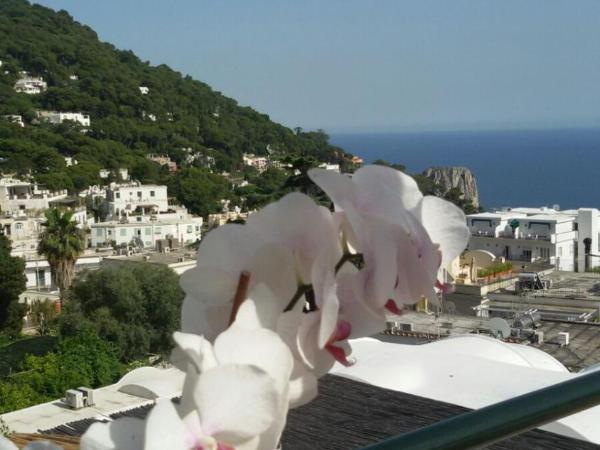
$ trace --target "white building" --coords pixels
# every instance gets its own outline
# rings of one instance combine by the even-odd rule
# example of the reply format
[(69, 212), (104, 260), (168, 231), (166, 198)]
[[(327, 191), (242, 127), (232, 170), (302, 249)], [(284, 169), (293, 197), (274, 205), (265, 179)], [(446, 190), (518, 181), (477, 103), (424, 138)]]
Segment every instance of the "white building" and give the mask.
[[(29, 290), (52, 292), (58, 290), (52, 281), (50, 266), (48, 262), (45, 258), (38, 256), (32, 257), (26, 260), (25, 274), (26, 276), (26, 288)], [(83, 270), (91, 270), (99, 268), (103, 258), (103, 254), (93, 253), (82, 254), (77, 260), (75, 266), (75, 271), (79, 272)]]
[(116, 177), (118, 175), (120, 179), (124, 181), (128, 181), (130, 179), (127, 168), (119, 168), (118, 170), (108, 169), (100, 169), (99, 173), (99, 177), (103, 179), (107, 179), (112, 175)]
[(23, 122), (23, 117), (20, 115), (4, 115), (3, 118), (8, 121), (12, 123), (14, 123), (20, 126), (21, 127), (25, 127), (24, 120)]
[(100, 247), (114, 244), (118, 246), (126, 246), (133, 245), (134, 247), (151, 248), (157, 248), (157, 241), (167, 239), (175, 239), (181, 244), (191, 244), (201, 239), (202, 218), (189, 215), (184, 209), (177, 212), (145, 216), (130, 216), (122, 220), (102, 222), (91, 225), (91, 235), (92, 247)]
[(148, 87), (144, 86), (139, 86), (139, 90), (142, 95), (146, 95), (149, 94), (150, 89)]
[(597, 209), (582, 208), (578, 210), (561, 210), (543, 207), (542, 208), (515, 208), (487, 213), (472, 214), (467, 216), (467, 224), (471, 232), (471, 236), (468, 246), (468, 250), (486, 250), (499, 257), (514, 261), (544, 261), (556, 266), (558, 270), (583, 272), (593, 267), (600, 266), (599, 227), (600, 216)]
[(167, 187), (163, 185), (143, 185), (137, 181), (130, 183), (111, 183), (106, 193), (106, 198), (108, 206), (108, 212), (111, 218), (117, 218), (121, 216), (133, 213), (137, 210), (145, 214), (163, 212), (169, 211), (167, 195)]
[(243, 153), (243, 161), (244, 165), (249, 166), (256, 168), (260, 172), (265, 171), (269, 166), (269, 158), (262, 156), (257, 156), (253, 154), (249, 154)]
[(46, 111), (38, 111), (37, 113), (39, 118), (48, 122), (55, 125), (64, 123), (65, 121), (69, 121), (77, 123), (84, 127), (89, 127), (91, 123), (89, 115), (78, 112), (68, 112)]
[(65, 156), (64, 158), (66, 166), (69, 167), (71, 166), (78, 165), (78, 161), (74, 158)]
[(35, 184), (8, 177), (0, 179), (0, 210), (7, 213), (18, 211), (41, 209), (47, 209), (50, 202), (60, 200), (67, 197), (67, 191), (63, 190), (54, 192), (41, 188)]
[(0, 218), (0, 232), (4, 235), (11, 241), (11, 255), (27, 258), (36, 256), (39, 238), (42, 228), (43, 219), (40, 217), (32, 217), (22, 212), (16, 212), (13, 214), (3, 214)]
[(40, 77), (31, 77), (26, 73), (22, 73), (22, 77), (15, 83), (14, 88), (16, 92), (28, 94), (30, 95), (39, 94), (47, 90), (47, 83)]
[(340, 173), (340, 168), (339, 164), (335, 164), (323, 163), (318, 166), (318, 167), (323, 169)]

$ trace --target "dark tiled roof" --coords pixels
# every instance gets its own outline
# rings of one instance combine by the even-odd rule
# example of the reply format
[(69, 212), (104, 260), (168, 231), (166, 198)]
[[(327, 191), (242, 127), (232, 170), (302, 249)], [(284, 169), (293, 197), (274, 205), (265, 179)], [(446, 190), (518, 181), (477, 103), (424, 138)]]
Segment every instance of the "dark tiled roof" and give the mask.
[[(319, 380), (320, 394), (314, 401), (289, 413), (287, 425), (283, 437), (283, 449), (288, 450), (345, 450), (358, 449), (401, 433), (407, 432), (468, 411), (461, 407), (412, 395), (380, 388), (336, 376), (328, 375)], [(600, 449), (598, 445), (539, 430), (534, 430), (488, 447), (495, 450), (577, 450)], [(93, 423), (95, 419), (87, 419), (40, 432), (48, 434), (79, 436)], [(128, 416), (144, 418), (150, 409), (151, 404), (110, 415), (114, 418)]]

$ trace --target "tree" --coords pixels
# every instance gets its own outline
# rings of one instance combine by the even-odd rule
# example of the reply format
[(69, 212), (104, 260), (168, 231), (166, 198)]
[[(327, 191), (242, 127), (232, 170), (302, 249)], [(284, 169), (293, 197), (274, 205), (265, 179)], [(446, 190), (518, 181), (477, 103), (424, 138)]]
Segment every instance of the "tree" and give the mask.
[(109, 267), (83, 274), (77, 278), (69, 294), (69, 301), (59, 319), (59, 328), (62, 335), (76, 334), (88, 329), (115, 345), (122, 361), (128, 361), (145, 356), (149, 353), (168, 352), (171, 348), (171, 334), (180, 327), (180, 310), (184, 295), (179, 285), (179, 276), (168, 267), (145, 263), (115, 268)]
[(118, 353), (114, 346), (107, 342), (90, 330), (84, 330), (73, 336), (62, 338), (54, 350), (42, 356), (27, 355), (22, 371), (14, 374), (0, 381), (0, 414), (13, 410), (23, 408), (55, 399), (63, 395), (65, 390), (85, 386), (95, 388), (116, 382), (123, 372), (123, 367), (117, 358)]
[(73, 214), (69, 211), (62, 212), (56, 208), (50, 208), (45, 213), (46, 221), (43, 225), (45, 228), (40, 237), (38, 248), (38, 253), (46, 257), (50, 266), (53, 281), (59, 289), (60, 295), (60, 303), (62, 308), (65, 293), (72, 283), (74, 275), (74, 266), (79, 256), (83, 253), (85, 245), (85, 238), (82, 231), (77, 228), (76, 224), (73, 220)]
[(30, 307), (30, 315), (38, 333), (42, 336), (48, 335), (50, 333), (52, 321), (54, 320), (57, 315), (56, 304), (48, 299), (42, 300), (35, 300)]
[(0, 235), (0, 331), (4, 331), (11, 336), (15, 336), (19, 334), (21, 330), (23, 314), (23, 306), (18, 303), (19, 295), (26, 289), (25, 261), (21, 258), (11, 256), (11, 245), (9, 239), (3, 235)]
[(172, 194), (193, 213), (206, 217), (210, 213), (220, 212), (222, 207), (218, 200), (225, 199), (230, 199), (231, 193), (228, 182), (222, 176), (211, 173), (207, 169), (193, 168), (187, 168), (178, 172), (170, 183), (169, 188)]

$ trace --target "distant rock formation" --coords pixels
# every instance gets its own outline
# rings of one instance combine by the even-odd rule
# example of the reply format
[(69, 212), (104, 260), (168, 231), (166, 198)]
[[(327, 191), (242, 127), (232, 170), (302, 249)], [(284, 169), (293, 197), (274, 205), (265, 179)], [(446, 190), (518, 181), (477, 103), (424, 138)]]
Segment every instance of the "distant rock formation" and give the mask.
[(432, 167), (425, 170), (423, 174), (437, 184), (443, 186), (444, 189), (448, 190), (455, 187), (459, 189), (464, 195), (464, 200), (470, 200), (475, 208), (479, 208), (479, 197), (476, 179), (469, 169), (465, 167)]

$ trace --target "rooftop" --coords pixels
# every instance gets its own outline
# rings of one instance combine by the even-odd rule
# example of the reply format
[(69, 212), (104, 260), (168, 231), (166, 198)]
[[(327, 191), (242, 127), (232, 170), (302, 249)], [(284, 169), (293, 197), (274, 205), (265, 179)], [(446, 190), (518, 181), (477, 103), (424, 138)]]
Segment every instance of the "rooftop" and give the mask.
[[(311, 450), (318, 449), (339, 450), (358, 449), (398, 434), (414, 430), (447, 418), (469, 411), (469, 409), (447, 403), (373, 386), (334, 375), (327, 375), (320, 380), (318, 397), (311, 403), (290, 411), (282, 440), (283, 447), (287, 450)], [(488, 447), (495, 450), (534, 450), (538, 449), (575, 450), (597, 449), (598, 445), (539, 430), (533, 430)], [(43, 430), (45, 434), (79, 436), (93, 423), (99, 419), (83, 419), (50, 429)], [(145, 418), (152, 406), (152, 402), (111, 415), (111, 419), (123, 416)]]
[[(75, 410), (68, 407), (61, 400), (57, 400), (37, 405), (2, 415), (2, 418), (11, 431), (22, 433), (34, 433), (41, 430), (59, 427), (67, 423), (82, 421), (89, 423), (100, 420), (107, 420), (114, 414), (124, 410), (151, 404), (156, 397), (131, 387), (140, 382), (134, 378), (144, 375), (147, 382), (152, 377), (157, 380), (163, 380), (165, 376), (172, 378), (173, 387), (167, 387), (168, 395), (178, 395), (183, 381), (183, 373), (175, 369), (157, 369), (145, 367), (133, 371), (124, 376), (118, 383), (94, 390), (94, 399), (95, 405)], [(160, 393), (164, 395), (165, 389)]]

